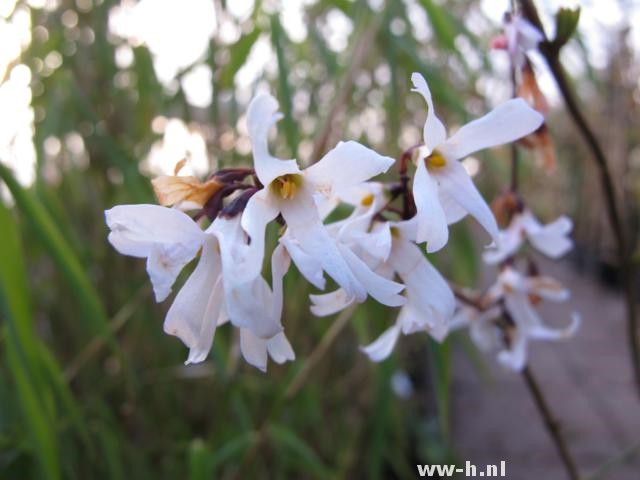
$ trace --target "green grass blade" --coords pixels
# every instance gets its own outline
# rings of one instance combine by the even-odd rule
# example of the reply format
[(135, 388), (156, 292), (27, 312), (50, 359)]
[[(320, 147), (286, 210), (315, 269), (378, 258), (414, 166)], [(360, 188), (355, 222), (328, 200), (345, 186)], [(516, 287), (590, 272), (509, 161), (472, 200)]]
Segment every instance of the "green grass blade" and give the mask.
[(28, 296), (28, 287), (18, 231), (14, 222), (5, 206), (0, 202), (0, 278), (0, 304), (7, 327), (6, 353), (8, 366), (15, 382), (16, 393), (32, 443), (31, 447), (39, 462), (43, 477), (49, 479), (61, 478), (55, 427), (46, 399), (48, 391), (43, 381), (38, 360), (39, 341), (33, 327)]
[(0, 177), (5, 183), (14, 197), (17, 206), (36, 234), (38, 240), (51, 256), (67, 284), (73, 292), (83, 314), (84, 320), (77, 322), (80, 328), (84, 322), (90, 327), (91, 333), (106, 336), (110, 341), (115, 351), (117, 351), (117, 346), (108, 327), (108, 319), (101, 301), (86, 275), (80, 262), (49, 215), (33, 194), (19, 185), (8, 168), (0, 163)]

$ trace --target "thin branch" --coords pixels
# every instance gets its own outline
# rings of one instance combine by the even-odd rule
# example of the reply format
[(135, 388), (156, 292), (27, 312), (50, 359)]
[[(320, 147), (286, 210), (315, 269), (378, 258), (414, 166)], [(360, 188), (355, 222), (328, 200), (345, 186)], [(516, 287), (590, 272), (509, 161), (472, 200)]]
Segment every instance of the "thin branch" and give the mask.
[(567, 445), (560, 430), (560, 426), (553, 416), (549, 406), (535, 377), (527, 365), (522, 372), (522, 376), (534, 401), (539, 412), (543, 419), (545, 427), (552, 438), (564, 465), (571, 480), (579, 480), (580, 478), (576, 465), (570, 453)]
[[(549, 41), (545, 36), (545, 40), (539, 44), (539, 50), (545, 58), (553, 76), (566, 104), (569, 114), (592, 154), (600, 175), (600, 183), (604, 193), (607, 213), (615, 238), (618, 250), (620, 274), (624, 289), (627, 319), (627, 332), (637, 392), (640, 395), (640, 339), (638, 335), (638, 322), (636, 312), (636, 295), (634, 287), (634, 270), (630, 248), (621, 218), (621, 214), (615, 192), (614, 183), (607, 159), (601, 146), (580, 108), (559, 57), (560, 51), (557, 45)], [(520, 7), (525, 17), (545, 35), (544, 29), (536, 8), (532, 0), (520, 0)]]

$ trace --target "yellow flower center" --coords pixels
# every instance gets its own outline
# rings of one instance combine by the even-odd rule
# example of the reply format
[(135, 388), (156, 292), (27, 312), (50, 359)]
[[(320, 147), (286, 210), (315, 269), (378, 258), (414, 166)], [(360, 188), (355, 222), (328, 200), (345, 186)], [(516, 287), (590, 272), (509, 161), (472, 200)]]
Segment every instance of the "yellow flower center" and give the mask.
[(447, 163), (446, 159), (438, 150), (434, 150), (429, 156), (425, 158), (425, 163), (428, 168), (440, 168), (444, 167)]
[(361, 199), (361, 205), (367, 207), (372, 205), (374, 201), (374, 197), (375, 198), (373, 194), (369, 193)]
[(295, 174), (287, 174), (276, 178), (270, 185), (273, 191), (282, 198), (286, 200), (294, 198), (295, 195), (302, 182), (302, 176)]
[(390, 233), (393, 238), (399, 238), (400, 236), (400, 230), (395, 226), (391, 226), (390, 229)]

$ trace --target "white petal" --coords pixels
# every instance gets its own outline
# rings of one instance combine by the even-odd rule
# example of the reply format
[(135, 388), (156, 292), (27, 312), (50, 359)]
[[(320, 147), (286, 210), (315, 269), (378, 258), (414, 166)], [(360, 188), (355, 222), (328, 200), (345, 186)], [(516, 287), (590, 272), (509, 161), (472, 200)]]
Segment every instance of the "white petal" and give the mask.
[(186, 346), (194, 350), (189, 356), (189, 362), (200, 361), (204, 359), (210, 347), (221, 307), (220, 262), (217, 254), (215, 238), (207, 235), (203, 248), (203, 252), (196, 268), (187, 280), (176, 297), (167, 314), (164, 324), (164, 330), (167, 334), (178, 336)]
[(487, 352), (493, 350), (493, 349), (502, 345), (501, 333), (493, 323), (489, 321), (482, 321), (477, 318), (472, 321), (469, 331), (470, 336), (474, 344), (483, 351)]
[(511, 142), (529, 134), (539, 128), (543, 121), (543, 116), (532, 108), (521, 98), (508, 100), (486, 115), (463, 126), (438, 149), (450, 161), (462, 159), (472, 153), (483, 149)]
[(375, 362), (380, 362), (387, 358), (391, 353), (399, 337), (400, 332), (400, 328), (398, 324), (396, 324), (384, 332), (372, 343), (360, 349), (368, 355), (371, 360)]
[(424, 256), (420, 249), (413, 243), (401, 239), (395, 241), (389, 262), (405, 283), (407, 296), (413, 308), (419, 311), (426, 322), (433, 327), (437, 325), (451, 322), (455, 308), (455, 299), (450, 287), (446, 281)]
[(172, 286), (183, 267), (195, 257), (203, 241), (205, 235), (197, 224), (186, 214), (177, 210), (160, 206), (159, 205), (125, 205), (117, 206), (105, 212), (106, 223), (111, 230), (108, 238), (111, 244), (122, 254), (138, 257), (148, 257), (147, 268), (154, 290), (156, 301), (160, 302), (170, 294)]
[(483, 254), (483, 259), (485, 263), (493, 265), (502, 262), (517, 251), (523, 243), (523, 231), (520, 222), (516, 219), (514, 219), (508, 229), (500, 231), (495, 248), (487, 249)]
[(423, 130), (424, 143), (430, 153), (446, 140), (446, 129), (442, 123), (436, 115), (430, 90), (424, 77), (419, 73), (413, 73), (411, 79), (414, 87), (412, 90), (421, 94), (426, 100), (428, 107), (428, 112), (426, 121)]
[(240, 217), (228, 219), (219, 216), (214, 223), (211, 230), (218, 237), (223, 271), (226, 309), (232, 323), (239, 327), (251, 329), (252, 333), (261, 338), (270, 338), (281, 331), (280, 314), (275, 316), (272, 308), (273, 296), (266, 282), (259, 273), (255, 276), (254, 262), (256, 257), (261, 256), (253, 252), (260, 245), (249, 244), (240, 223)]
[(570, 296), (570, 291), (559, 282), (551, 277), (545, 276), (536, 276), (534, 277), (527, 277), (522, 280), (522, 291), (539, 296), (544, 299), (559, 302), (566, 301)]
[(276, 335), (267, 341), (267, 349), (270, 356), (276, 363), (281, 364), (287, 361), (291, 361), (295, 360), (295, 354), (289, 342), (284, 333), (281, 333)]
[(342, 289), (339, 289), (326, 294), (314, 295), (315, 294), (309, 295), (312, 302), (310, 309), (313, 314), (320, 317), (332, 315), (344, 309), (353, 303), (354, 299), (350, 296)]
[(270, 155), (268, 148), (268, 132), (272, 125), (282, 118), (282, 113), (277, 113), (278, 107), (278, 103), (276, 99), (268, 94), (260, 94), (253, 99), (248, 107), (247, 116), (247, 127), (251, 141), (254, 160), (254, 167), (259, 180), (267, 188), (274, 179), (282, 175), (289, 174), (299, 174), (301, 173), (295, 160), (281, 160)]
[(452, 198), (441, 190), (439, 190), (438, 193), (440, 204), (443, 210), (448, 224), (450, 225), (455, 223), (461, 220), (467, 215), (467, 211), (462, 207)]
[(449, 161), (446, 166), (439, 170), (437, 176), (441, 188), (444, 193), (452, 198), (482, 225), (492, 238), (494, 242), (498, 243), (498, 228), (494, 215), (486, 202), (477, 190), (470, 177), (460, 162), (456, 161)]
[(280, 319), (282, 315), (283, 305), (283, 279), (289, 268), (290, 267), (291, 259), (283, 245), (278, 245), (273, 252), (271, 261), (272, 283), (272, 291), (271, 314), (280, 324)]
[(248, 363), (266, 373), (268, 357), (267, 340), (256, 336), (248, 329), (242, 328), (240, 330), (240, 346), (242, 355)]
[(106, 222), (111, 231), (109, 235), (109, 240), (116, 249), (122, 254), (139, 257), (146, 257), (153, 246), (160, 244), (191, 244), (201, 242), (203, 233), (199, 226), (186, 214), (178, 210), (156, 205), (141, 204), (137, 205), (119, 205), (105, 211)]
[(392, 158), (383, 156), (355, 141), (341, 142), (324, 156), (321, 160), (304, 170), (305, 179), (313, 183), (317, 191), (329, 197), (341, 189), (358, 184), (387, 171), (394, 162)]
[(281, 204), (282, 214), (293, 236), (299, 243), (301, 248), (309, 255), (315, 258), (326, 272), (350, 295), (354, 297), (360, 303), (366, 299), (366, 291), (354, 276), (338, 249), (335, 241), (327, 232), (319, 217), (311, 195), (304, 186), (299, 189), (294, 198)]
[(527, 359), (527, 336), (517, 330), (516, 330), (511, 338), (511, 344), (509, 350), (501, 351), (498, 355), (498, 361), (505, 367), (518, 372), (523, 370), (526, 365)]
[(427, 252), (431, 253), (439, 250), (445, 246), (448, 240), (448, 228), (445, 214), (440, 203), (438, 193), (438, 185), (436, 179), (430, 175), (423, 161), (419, 161), (415, 175), (413, 185), (413, 193), (417, 211), (417, 225), (416, 242), (421, 243), (427, 241)]
[(304, 278), (317, 288), (321, 290), (325, 289), (325, 281), (322, 266), (316, 259), (302, 250), (297, 240), (292, 237), (289, 230), (280, 238), (280, 243), (284, 245), (297, 268)]
[(517, 42), (520, 48), (525, 51), (531, 50), (536, 48), (540, 42), (544, 40), (544, 37), (540, 30), (527, 20), (519, 16), (513, 19), (513, 20), (517, 34)]
[(572, 315), (570, 324), (563, 328), (558, 329), (549, 327), (541, 323), (533, 327), (528, 331), (528, 335), (532, 338), (547, 340), (564, 340), (575, 335), (581, 323), (580, 315), (574, 313)]
[(347, 247), (339, 243), (338, 247), (354, 275), (372, 297), (382, 304), (393, 307), (405, 304), (405, 298), (398, 294), (404, 289), (404, 285), (387, 279), (378, 275), (374, 272), (359, 258)]
[(269, 192), (267, 187), (255, 193), (249, 200), (241, 217), (241, 225), (249, 237), (252, 247), (251, 252), (256, 256), (248, 261), (253, 265), (253, 270), (252, 275), (257, 276), (261, 272), (264, 258), (265, 238), (266, 225), (273, 220), (279, 213), (279, 208), (277, 199)]
[(557, 259), (567, 253), (573, 246), (573, 242), (568, 236), (572, 229), (573, 225), (571, 220), (567, 216), (562, 216), (555, 221), (543, 226), (538, 225), (538, 228), (531, 228), (528, 232), (528, 238), (531, 243), (537, 250), (551, 258)]

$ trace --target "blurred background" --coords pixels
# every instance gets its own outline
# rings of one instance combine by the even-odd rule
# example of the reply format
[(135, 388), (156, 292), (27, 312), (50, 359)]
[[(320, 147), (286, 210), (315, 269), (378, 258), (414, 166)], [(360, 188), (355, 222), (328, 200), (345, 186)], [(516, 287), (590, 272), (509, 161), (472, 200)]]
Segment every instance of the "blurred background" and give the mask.
[[(243, 113), (254, 92), (269, 90), (278, 98), (285, 116), (271, 145), (275, 154), (309, 164), (342, 139), (355, 139), (393, 158), (420, 140), (426, 110), (422, 97), (410, 93), (410, 72), (419, 71), (429, 80), (440, 116), (454, 129), (511, 96), (507, 54), (489, 49), (490, 39), (499, 33), (508, 0), (333, 0), (121, 0), (1, 0), (0, 5), (0, 294), (0, 478), (191, 478), (417, 478), (415, 464), (475, 461), (479, 466), (506, 460), (509, 479), (564, 478), (562, 467), (519, 376), (501, 369), (492, 358), (477, 352), (464, 332), (437, 346), (423, 334), (403, 338), (391, 360), (371, 364), (357, 347), (373, 340), (395, 317), (395, 311), (368, 302), (349, 316), (316, 319), (308, 312), (307, 287), (293, 268), (286, 277), (284, 325), (299, 360), (282, 366), (271, 364), (266, 375), (242, 362), (234, 330), (220, 328), (209, 361), (185, 368), (186, 350), (178, 339), (164, 335), (161, 325), (169, 303), (154, 304), (143, 261), (119, 256), (107, 242), (103, 211), (117, 204), (155, 203), (149, 178), (172, 171), (178, 160), (189, 160), (182, 173), (205, 176), (215, 169), (252, 162)], [(566, 261), (540, 265), (575, 291), (569, 305), (543, 311), (548, 322), (567, 323), (570, 311), (582, 312), (584, 329), (567, 343), (533, 346), (530, 358), (583, 472), (593, 478), (638, 479), (640, 408), (632, 386), (613, 242), (592, 160), (569, 119), (542, 58), (533, 55), (534, 68), (551, 107), (547, 120), (558, 158), (558, 170), (547, 175), (526, 152), (522, 158), (522, 192), (529, 206), (545, 221), (566, 213), (574, 219), (576, 249)], [(629, 233), (635, 237), (640, 176), (639, 102), (640, 5), (633, 1), (536, 2), (548, 28), (559, 5), (583, 7), (577, 36), (561, 52), (583, 107), (610, 158)], [(481, 266), (478, 254), (486, 240), (468, 219), (455, 227), (448, 247), (433, 258), (446, 277), (464, 286), (485, 286), (496, 272)], [(464, 162), (489, 200), (509, 184), (509, 148), (484, 152)]]

